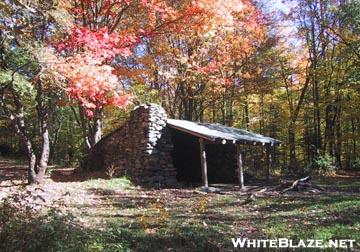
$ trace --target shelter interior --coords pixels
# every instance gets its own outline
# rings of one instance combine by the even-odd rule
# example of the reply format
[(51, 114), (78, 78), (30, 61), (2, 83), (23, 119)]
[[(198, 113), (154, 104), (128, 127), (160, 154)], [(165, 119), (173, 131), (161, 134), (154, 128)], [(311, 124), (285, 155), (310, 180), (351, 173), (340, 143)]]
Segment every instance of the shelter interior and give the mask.
[[(202, 179), (201, 166), (199, 138), (190, 134), (185, 133), (175, 129), (171, 129), (172, 141), (174, 145), (172, 156), (175, 168), (177, 169), (177, 178), (179, 182), (196, 183), (201, 183)], [(237, 167), (236, 162), (236, 150), (235, 145), (227, 145), (211, 143), (205, 145), (207, 156), (207, 166), (209, 183), (237, 183), (237, 178), (236, 171)]]
[[(187, 184), (201, 184), (202, 180), (201, 159), (201, 153), (199, 141), (201, 139), (198, 137), (174, 128), (170, 128), (172, 142), (174, 146), (172, 156), (174, 165), (177, 170), (177, 181)], [(237, 145), (231, 143), (229, 144), (223, 144), (218, 142), (204, 141), (204, 146), (206, 154), (208, 184), (239, 184), (239, 172), (237, 152)], [(250, 179), (255, 180), (259, 179), (258, 175), (262, 178), (266, 178), (267, 168), (266, 158), (263, 146), (258, 146), (254, 145), (250, 146), (246, 145), (241, 145), (245, 166), (255, 168), (251, 170), (259, 171), (256, 174), (247, 172), (244, 174), (246, 182)]]

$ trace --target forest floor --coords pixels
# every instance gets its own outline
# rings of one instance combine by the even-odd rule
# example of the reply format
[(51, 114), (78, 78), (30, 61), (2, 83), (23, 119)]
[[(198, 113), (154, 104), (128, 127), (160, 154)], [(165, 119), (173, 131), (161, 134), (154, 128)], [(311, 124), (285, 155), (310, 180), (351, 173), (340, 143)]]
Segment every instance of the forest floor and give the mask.
[(0, 251), (233, 251), (232, 238), (242, 237), (261, 239), (281, 238), (302, 239), (354, 239), (360, 243), (360, 173), (341, 173), (334, 177), (315, 180), (317, 184), (325, 188), (326, 192), (314, 193), (303, 193), (291, 192), (284, 194), (273, 192), (257, 193), (255, 199), (249, 200), (249, 194), (236, 189), (226, 190), (224, 194), (210, 193), (202, 193), (193, 188), (169, 189), (148, 189), (134, 186), (125, 178), (106, 179), (102, 174), (93, 173), (86, 176), (74, 175), (71, 168), (52, 168), (46, 184), (41, 186), (26, 186), (26, 165), (7, 159), (0, 159)]

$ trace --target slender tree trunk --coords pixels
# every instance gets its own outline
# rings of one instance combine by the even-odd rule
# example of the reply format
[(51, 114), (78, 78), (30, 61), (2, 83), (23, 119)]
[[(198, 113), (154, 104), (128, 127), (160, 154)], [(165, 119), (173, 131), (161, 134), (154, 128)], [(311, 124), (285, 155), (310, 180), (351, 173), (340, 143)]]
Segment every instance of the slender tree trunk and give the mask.
[(23, 131), (22, 133), (19, 126), (20, 125), (15, 122), (11, 124), (13, 125), (13, 127), (19, 136), (21, 145), (24, 147), (28, 161), (28, 182), (29, 184), (36, 183), (36, 177), (37, 179), (36, 172), (36, 157), (31, 141), (28, 137)]
[(57, 159), (57, 154), (56, 149), (58, 142), (60, 131), (62, 127), (62, 122), (57, 122), (59, 123), (58, 127), (56, 127), (52, 135), (52, 141), (50, 141), (50, 153), (49, 162), (50, 164), (54, 163)]
[(351, 123), (352, 139), (352, 165), (353, 165), (357, 158), (357, 154), (356, 151), (357, 147), (356, 132), (356, 128), (358, 127), (356, 127), (354, 118), (351, 118)]
[(228, 100), (228, 107), (229, 105), (228, 112), (228, 126), (232, 127), (234, 122), (234, 103), (235, 89), (234, 84), (231, 88), (231, 95)]
[(304, 155), (304, 159), (308, 165), (309, 164), (310, 164), (312, 160), (311, 145), (311, 131), (309, 114), (309, 102), (305, 102), (304, 115)]
[(265, 125), (264, 120), (264, 95), (262, 94), (260, 94), (260, 106), (259, 110), (260, 114), (259, 126), (260, 128), (259, 130), (260, 134), (264, 134), (264, 129)]
[(92, 138), (93, 138), (92, 142), (92, 146), (93, 146), (101, 140), (102, 136), (102, 110), (99, 108), (97, 108), (95, 114), (93, 124), (94, 122), (93, 130), (93, 134)]
[(296, 171), (297, 169), (296, 149), (296, 139), (295, 130), (296, 132), (295, 126), (295, 122), (291, 121), (289, 126), (288, 133), (289, 149), (289, 153), (290, 161), (289, 165), (291, 169), (291, 170)]
[(71, 106), (75, 119), (80, 127), (82, 132), (83, 141), (84, 153), (88, 153), (92, 146), (89, 136), (90, 134), (90, 129), (89, 131), (86, 115), (83, 107), (79, 104), (78, 107), (78, 114), (75, 108)]
[(38, 161), (37, 161), (35, 177), (32, 178), (33, 182), (38, 184), (43, 183), (43, 181), (48, 165), (49, 158), (50, 152), (50, 146), (49, 133), (47, 127), (46, 127), (41, 134), (42, 140), (42, 145), (40, 157)]
[(342, 141), (341, 122), (341, 114), (342, 108), (339, 104), (337, 108), (337, 112), (336, 129), (336, 143), (335, 154), (335, 158), (336, 166), (340, 169), (342, 169), (342, 162), (341, 158), (342, 152)]
[(40, 131), (42, 141), (41, 150), (40, 156), (36, 163), (35, 171), (35, 175), (32, 179), (32, 182), (37, 183), (43, 183), (44, 178), (48, 165), (49, 158), (50, 154), (50, 144), (48, 124), (48, 108), (46, 104), (45, 98), (41, 81), (38, 81), (37, 86), (37, 108), (39, 121)]
[(216, 107), (215, 100), (214, 98), (211, 102), (211, 110), (212, 114), (211, 112), (212, 117), (212, 121), (213, 123), (216, 122)]
[(225, 125), (226, 123), (226, 97), (225, 90), (223, 94), (222, 92), (222, 99), (221, 110), (221, 114), (222, 124)]
[(244, 107), (244, 113), (245, 117), (244, 115), (245, 122), (242, 123), (245, 124), (245, 127), (248, 131), (249, 127), (249, 107), (247, 102), (246, 100)]
[[(20, 97), (13, 87), (12, 82), (0, 91), (0, 105), (6, 116), (10, 121), (13, 129), (20, 139), (20, 141), (26, 152), (28, 160), (28, 184), (37, 183), (43, 183), (44, 176), (47, 168), (47, 164), (50, 152), (50, 147), (49, 134), (47, 126), (48, 113), (45, 104), (45, 99), (40, 81), (37, 85), (37, 92), (38, 90), (36, 101), (37, 101), (38, 119), (39, 119), (42, 144), (40, 150), (40, 159), (38, 159), (35, 153), (31, 139), (27, 133), (24, 115), (24, 108), (22, 103)], [(9, 97), (12, 101), (14, 105), (12, 110), (5, 102), (5, 88), (7, 88), (10, 94)]]
[[(322, 149), (322, 145), (321, 126), (320, 112), (319, 103), (319, 92), (318, 81), (319, 80), (315, 79), (313, 83), (313, 92), (314, 112), (314, 123), (315, 141), (317, 149), (317, 150), (321, 150)], [(316, 74), (314, 78), (318, 78), (317, 77)], [(314, 71), (317, 71), (315, 67)]]
[(309, 48), (309, 54), (311, 63), (310, 70), (311, 68), (310, 76), (311, 74), (312, 90), (313, 112), (314, 143), (315, 147), (314, 151), (315, 157), (321, 153), (322, 149), (321, 128), (319, 98), (320, 100), (319, 88), (319, 84), (318, 75), (320, 58), (321, 52), (317, 44), (318, 36), (322, 36), (324, 34), (319, 34), (319, 27), (318, 18), (316, 13), (320, 13), (318, 1), (308, 1), (307, 3), (308, 5), (310, 18), (309, 22), (310, 22), (309, 32), (308, 36), (307, 41)]

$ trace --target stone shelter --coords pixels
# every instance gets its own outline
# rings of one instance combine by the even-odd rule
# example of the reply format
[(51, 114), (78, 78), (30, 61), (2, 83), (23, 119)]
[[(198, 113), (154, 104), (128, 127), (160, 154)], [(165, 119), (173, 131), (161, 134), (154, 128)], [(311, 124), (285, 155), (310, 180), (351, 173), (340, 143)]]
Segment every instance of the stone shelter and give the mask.
[[(106, 136), (94, 146), (86, 161), (86, 168), (91, 170), (108, 169), (109, 167), (116, 168), (121, 175), (127, 175), (135, 184), (150, 186), (172, 186), (181, 182), (202, 183), (206, 188), (209, 183), (221, 182), (230, 183), (237, 182), (242, 188), (244, 184), (242, 150), (244, 145), (262, 145), (268, 150), (275, 146), (280, 144), (280, 140), (243, 130), (218, 124), (194, 122), (184, 120), (168, 119), (165, 111), (161, 106), (154, 104), (145, 104), (137, 107), (132, 111), (129, 118), (123, 126)], [(271, 152), (267, 151), (267, 162), (268, 176), (270, 176), (271, 162)]]

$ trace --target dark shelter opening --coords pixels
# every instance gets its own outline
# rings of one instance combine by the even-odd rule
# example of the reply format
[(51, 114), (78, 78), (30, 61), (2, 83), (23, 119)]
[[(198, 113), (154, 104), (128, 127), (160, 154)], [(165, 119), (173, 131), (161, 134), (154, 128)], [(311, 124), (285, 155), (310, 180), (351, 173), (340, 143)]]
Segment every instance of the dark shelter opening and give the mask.
[[(172, 155), (174, 165), (177, 171), (177, 179), (179, 182), (192, 183), (201, 183), (202, 179), (201, 170), (200, 151), (199, 138), (195, 136), (180, 131), (176, 129), (170, 128), (173, 146), (174, 147)], [(207, 161), (208, 177), (209, 183), (236, 183), (237, 179), (236, 168), (237, 168), (236, 159), (236, 145), (227, 145), (210, 143), (205, 145), (207, 156)]]

